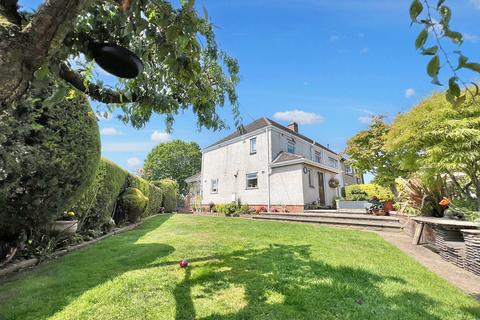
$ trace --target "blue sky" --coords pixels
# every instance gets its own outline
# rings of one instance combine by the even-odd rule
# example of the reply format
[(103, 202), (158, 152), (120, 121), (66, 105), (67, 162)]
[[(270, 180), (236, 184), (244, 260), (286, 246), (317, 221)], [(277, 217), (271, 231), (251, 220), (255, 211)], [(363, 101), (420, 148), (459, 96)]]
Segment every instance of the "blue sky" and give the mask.
[[(431, 84), (425, 70), (428, 58), (419, 55), (414, 49), (414, 40), (420, 30), (418, 26), (411, 27), (408, 12), (410, 0), (246, 0), (238, 1), (216, 0), (197, 0), (197, 6), (207, 6), (210, 20), (215, 24), (219, 46), (239, 60), (241, 81), (238, 90), (241, 113), (245, 123), (264, 116), (275, 119), (286, 125), (289, 119), (300, 119), (300, 132), (336, 151), (342, 151), (348, 138), (367, 126), (368, 118), (373, 114), (384, 114), (390, 117), (407, 110), (439, 88)], [(155, 144), (172, 139), (195, 141), (203, 148), (223, 137), (234, 129), (215, 132), (206, 130), (198, 131), (193, 113), (178, 114), (171, 136), (165, 133), (164, 117), (155, 115), (144, 129), (136, 130), (113, 118), (99, 121), (102, 134), (102, 154), (128, 170), (134, 170), (142, 166), (143, 159)], [(466, 34), (466, 41), (462, 47), (465, 53), (473, 59), (480, 60), (480, 32), (477, 27), (480, 16), (480, 0), (446, 1), (453, 9), (452, 28)], [(19, 0), (24, 9), (34, 9), (41, 0)], [(233, 123), (230, 109), (228, 105), (219, 112), (233, 128)], [(114, 77), (101, 73), (101, 77), (108, 81), (115, 81)], [(440, 74), (447, 78), (451, 74), (445, 70)]]

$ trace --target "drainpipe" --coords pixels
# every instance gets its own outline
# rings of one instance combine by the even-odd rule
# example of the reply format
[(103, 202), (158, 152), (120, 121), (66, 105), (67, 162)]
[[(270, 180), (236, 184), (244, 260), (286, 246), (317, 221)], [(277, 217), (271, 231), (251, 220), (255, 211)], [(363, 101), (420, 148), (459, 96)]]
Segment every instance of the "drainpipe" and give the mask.
[(271, 201), (270, 190), (270, 160), (271, 156), (270, 143), (269, 128), (267, 127), (265, 131), (266, 131), (267, 143), (267, 184), (268, 196), (267, 211), (270, 212)]

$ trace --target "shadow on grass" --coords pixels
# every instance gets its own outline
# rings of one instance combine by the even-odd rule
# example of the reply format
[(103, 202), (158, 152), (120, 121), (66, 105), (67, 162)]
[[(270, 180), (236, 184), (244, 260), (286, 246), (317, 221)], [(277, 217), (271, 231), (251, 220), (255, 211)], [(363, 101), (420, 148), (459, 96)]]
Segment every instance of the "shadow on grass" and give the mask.
[[(172, 246), (164, 244), (136, 244), (136, 241), (146, 234), (156, 229), (169, 219), (170, 215), (165, 216), (145, 221), (143, 225), (138, 228), (118, 236), (112, 237), (97, 243), (88, 249), (71, 253), (59, 259), (58, 263), (52, 263), (48, 262), (39, 266), (33, 270), (24, 272), (7, 280), (0, 284), (8, 287), (10, 282), (17, 285), (0, 292), (1, 299), (0, 306), (1, 313), (7, 315), (11, 313), (15, 314), (16, 319), (29, 318), (43, 319), (53, 315), (62, 309), (88, 290), (115, 278), (120, 275), (131, 270), (142, 269), (157, 259), (171, 254), (174, 250)], [(33, 311), (29, 303), (38, 299), (44, 302)], [(11, 299), (15, 299), (15, 305), (8, 304)]]
[[(185, 270), (184, 280), (175, 287), (174, 292), (176, 303), (176, 319), (256, 319), (260, 318), (279, 319), (397, 319), (440, 319), (430, 311), (438, 308), (440, 303), (418, 292), (401, 290), (391, 292), (388, 296), (379, 288), (384, 284), (399, 288), (406, 283), (402, 278), (381, 276), (362, 269), (342, 266), (335, 266), (311, 260), (309, 246), (272, 245), (264, 250), (237, 251), (227, 255), (206, 257), (191, 260), (191, 266)], [(197, 316), (193, 302), (198, 299), (212, 300), (218, 294), (233, 287), (244, 287), (244, 296), (239, 295), (235, 296), (229, 295), (227, 299), (237, 299), (239, 310), (233, 313), (223, 314), (216, 312), (206, 317)], [(195, 272), (195, 262), (202, 262), (202, 273), (197, 277), (191, 277)], [(480, 314), (480, 308), (472, 308), (464, 312), (477, 318)], [(196, 295), (192, 295), (192, 287), (197, 288)]]

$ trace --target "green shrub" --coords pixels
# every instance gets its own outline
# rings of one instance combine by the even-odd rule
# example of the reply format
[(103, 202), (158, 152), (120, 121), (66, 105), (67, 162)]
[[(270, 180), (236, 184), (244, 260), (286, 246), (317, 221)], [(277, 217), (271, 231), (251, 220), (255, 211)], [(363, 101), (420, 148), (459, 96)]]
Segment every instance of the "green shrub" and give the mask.
[(147, 207), (145, 211), (144, 216), (148, 216), (160, 213), (164, 212), (163, 211), (163, 194), (161, 189), (153, 185), (154, 184), (149, 184), (149, 197), (148, 195), (149, 201)]
[(137, 188), (127, 188), (121, 196), (119, 200), (119, 205), (121, 209), (125, 214), (126, 219), (130, 222), (133, 223), (137, 222), (144, 212), (148, 203), (148, 198)]
[(114, 163), (104, 158), (102, 158), (97, 169), (97, 173), (93, 182), (72, 209), (80, 218), (80, 232), (86, 232), (89, 230), (100, 230), (109, 224), (114, 214), (115, 205), (120, 194), (126, 186), (126, 182), (128, 173), (123, 169)]
[(365, 184), (351, 185), (346, 187), (346, 200), (370, 200), (375, 197), (382, 201), (386, 201), (393, 200), (394, 196), (392, 192), (386, 188), (376, 184)]
[(0, 233), (4, 238), (15, 239), (21, 233), (29, 230), (44, 228), (70, 207), (84, 192), (94, 178), (100, 155), (100, 146), (99, 131), (96, 118), (83, 94), (74, 95), (69, 99), (54, 104), (46, 100), (53, 92), (49, 89), (39, 89), (17, 106), (10, 105), (0, 111)]
[(220, 204), (216, 204), (215, 207), (214, 211), (218, 212), (219, 213), (226, 213), (226, 204), (218, 203)]
[(177, 206), (177, 196), (179, 188), (177, 182), (171, 179), (161, 179), (163, 180), (154, 181), (150, 182), (161, 189), (163, 196), (163, 206), (166, 212), (170, 212), (174, 211)]

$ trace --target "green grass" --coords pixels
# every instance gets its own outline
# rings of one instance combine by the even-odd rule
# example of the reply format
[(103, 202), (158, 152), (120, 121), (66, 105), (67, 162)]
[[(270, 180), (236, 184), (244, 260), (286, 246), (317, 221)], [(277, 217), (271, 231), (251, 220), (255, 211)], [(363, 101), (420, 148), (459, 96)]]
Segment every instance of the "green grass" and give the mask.
[[(0, 284), (0, 319), (258, 319), (480, 319), (480, 304), (431, 272), (373, 233), (308, 225), (246, 220), (231, 218), (195, 217), (186, 215), (159, 216), (146, 221), (142, 227), (124, 234), (112, 237), (82, 251), (78, 251), (39, 266)], [(191, 266), (186, 269), (179, 269), (178, 260), (188, 258)]]

